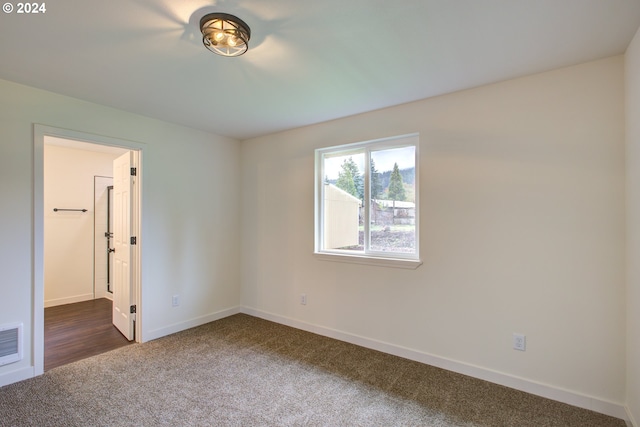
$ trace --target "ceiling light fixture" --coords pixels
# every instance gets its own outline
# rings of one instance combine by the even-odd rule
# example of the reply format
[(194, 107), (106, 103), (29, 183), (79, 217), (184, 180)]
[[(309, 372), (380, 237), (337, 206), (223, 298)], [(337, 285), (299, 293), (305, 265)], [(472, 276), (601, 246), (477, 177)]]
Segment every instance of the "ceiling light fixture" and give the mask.
[(200, 23), (200, 29), (203, 35), (203, 42), (206, 48), (215, 53), (223, 56), (232, 57), (239, 56), (245, 53), (248, 49), (248, 43), (251, 33), (249, 26), (245, 22), (233, 15), (222, 13), (209, 13), (201, 18)]

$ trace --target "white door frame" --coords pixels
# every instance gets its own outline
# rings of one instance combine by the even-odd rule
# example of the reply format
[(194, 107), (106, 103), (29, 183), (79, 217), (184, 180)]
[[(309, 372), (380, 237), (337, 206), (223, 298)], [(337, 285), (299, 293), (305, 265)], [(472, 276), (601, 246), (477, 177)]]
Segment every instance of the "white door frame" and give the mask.
[(33, 240), (32, 244), (33, 258), (32, 273), (33, 298), (32, 303), (33, 341), (34, 375), (41, 375), (44, 371), (44, 140), (45, 136), (49, 136), (101, 145), (114, 146), (138, 151), (138, 174), (137, 211), (132, 226), (137, 232), (137, 241), (134, 258), (137, 266), (133, 286), (137, 309), (136, 334), (136, 341), (142, 341), (141, 258), (141, 249), (143, 240), (141, 236), (142, 180), (142, 153), (145, 146), (142, 143), (37, 124), (34, 124), (34, 147), (33, 216)]

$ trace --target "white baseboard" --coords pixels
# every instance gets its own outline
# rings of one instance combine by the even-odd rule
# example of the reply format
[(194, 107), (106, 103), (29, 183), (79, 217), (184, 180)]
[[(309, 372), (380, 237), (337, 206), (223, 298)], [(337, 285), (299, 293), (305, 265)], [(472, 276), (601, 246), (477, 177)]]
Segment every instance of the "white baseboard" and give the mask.
[(625, 406), (626, 413), (627, 417), (626, 422), (628, 427), (640, 427), (640, 424), (634, 419), (633, 415), (628, 406)]
[(93, 293), (88, 294), (74, 296), (56, 299), (48, 300), (44, 300), (44, 308), (50, 307), (68, 304), (86, 301), (94, 299)]
[[(234, 307), (229, 309), (224, 310), (207, 315), (191, 319), (187, 321), (177, 323), (161, 328), (147, 332), (143, 331), (143, 336), (141, 342), (149, 341), (155, 339), (191, 328), (230, 316), (241, 312), (239, 307)], [(0, 375), (0, 387), (34, 377), (36, 375), (34, 367), (23, 368), (8, 372)], [(51, 306), (65, 304), (70, 302), (54, 304)], [(80, 301), (71, 301), (75, 303)], [(89, 299), (93, 299), (92, 295)]]
[(16, 370), (5, 373), (0, 375), (0, 387), (31, 378), (35, 376), (34, 366), (22, 368)]
[(107, 292), (109, 291), (103, 290), (105, 291), (96, 292), (95, 297), (95, 299), (105, 298), (110, 300), (113, 301), (113, 298), (112, 293)]
[[(601, 413), (625, 420), (629, 427), (640, 427), (633, 417), (628, 408), (623, 405), (574, 392), (503, 373), (391, 344), (313, 324), (243, 306), (223, 310), (143, 333), (141, 342), (145, 342), (224, 318), (235, 314), (242, 313), (310, 332), (401, 357), (487, 381), (525, 392)], [(35, 377), (34, 367), (27, 367), (0, 374), (0, 387), (30, 378)]]
[(240, 307), (238, 306), (195, 318), (185, 321), (172, 324), (164, 327), (149, 331), (142, 331), (142, 338), (140, 342), (145, 342), (157, 339), (162, 337), (168, 335), (192, 328), (236, 314), (240, 313)]
[[(600, 399), (519, 377), (445, 358), (429, 354), (415, 350), (317, 325), (243, 306), (240, 312), (274, 322), (379, 351), (480, 379), (546, 398), (622, 419), (629, 423), (630, 415), (624, 405)], [(634, 423), (632, 427), (638, 427)]]

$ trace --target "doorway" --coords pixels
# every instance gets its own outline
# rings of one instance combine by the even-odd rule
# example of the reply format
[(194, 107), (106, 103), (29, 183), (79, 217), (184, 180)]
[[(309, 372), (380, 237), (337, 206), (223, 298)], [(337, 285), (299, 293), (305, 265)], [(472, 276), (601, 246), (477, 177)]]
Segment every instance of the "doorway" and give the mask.
[[(137, 181), (141, 176), (140, 164), (142, 145), (137, 143), (38, 125), (34, 125), (34, 275), (34, 302), (33, 313), (34, 335), (34, 354), (35, 374), (39, 376), (44, 370), (44, 329), (45, 305), (53, 306), (57, 304), (50, 304), (51, 295), (47, 295), (47, 304), (45, 304), (45, 276), (43, 272), (52, 270), (48, 257), (51, 250), (50, 239), (45, 237), (45, 216), (52, 216), (54, 212), (60, 215), (55, 218), (67, 226), (90, 223), (93, 230), (94, 210), (91, 206), (92, 213), (82, 206), (78, 208), (72, 207), (67, 212), (62, 205), (58, 211), (53, 210), (51, 202), (47, 197), (47, 184), (45, 169), (45, 151), (51, 142), (58, 145), (101, 153), (109, 152), (118, 154), (129, 152), (135, 153), (137, 164)], [(136, 307), (136, 316), (141, 312), (141, 294), (139, 253), (140, 244), (133, 249), (131, 284), (131, 300)], [(92, 229), (91, 236), (90, 262), (91, 266), (91, 291), (74, 291), (75, 297), (82, 301), (92, 300), (101, 296), (94, 289), (94, 245), (95, 233)], [(131, 229), (139, 235), (140, 225), (139, 206), (141, 181), (138, 180), (133, 207), (136, 214), (132, 216)], [(134, 317), (134, 331), (142, 329), (140, 319)], [(74, 164), (72, 159), (73, 168), (82, 168), (82, 162)], [(73, 252), (76, 248), (72, 247), (60, 252)], [(139, 331), (136, 336), (140, 342), (141, 335)], [(67, 199), (59, 197), (60, 203)], [(56, 302), (67, 302), (62, 298)], [(106, 245), (102, 248), (106, 250)]]

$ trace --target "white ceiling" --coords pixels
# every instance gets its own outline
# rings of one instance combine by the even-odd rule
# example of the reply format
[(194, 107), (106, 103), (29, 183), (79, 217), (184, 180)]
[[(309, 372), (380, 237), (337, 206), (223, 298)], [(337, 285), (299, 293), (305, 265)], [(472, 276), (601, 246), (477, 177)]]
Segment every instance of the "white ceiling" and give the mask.
[[(623, 53), (640, 25), (640, 0), (207, 0), (58, 0), (46, 3), (46, 13), (34, 15), (0, 13), (0, 78), (235, 138), (245, 139), (503, 80)], [(249, 52), (238, 58), (223, 58), (204, 49), (198, 27), (200, 17), (214, 11), (236, 14), (252, 28)]]

